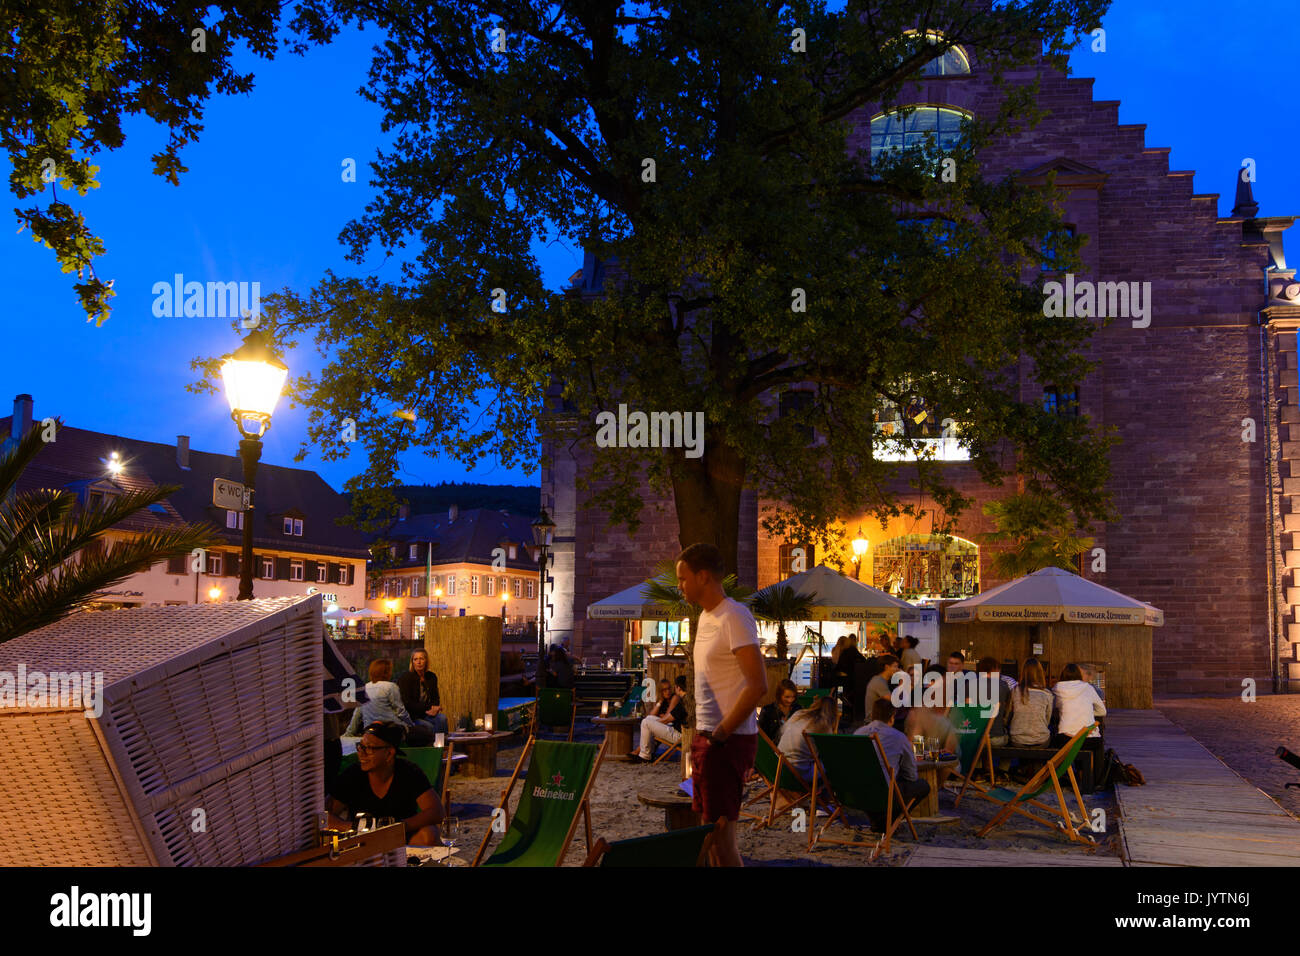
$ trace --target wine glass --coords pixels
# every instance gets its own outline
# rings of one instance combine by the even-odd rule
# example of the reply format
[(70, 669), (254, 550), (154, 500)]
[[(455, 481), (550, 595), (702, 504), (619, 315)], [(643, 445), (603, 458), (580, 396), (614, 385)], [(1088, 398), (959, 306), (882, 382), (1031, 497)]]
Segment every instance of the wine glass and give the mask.
[(449, 849), (444, 857), (444, 865), (449, 866), (452, 853), (462, 833), (460, 818), (454, 816), (445, 818), (442, 824), (441, 831), (442, 842)]

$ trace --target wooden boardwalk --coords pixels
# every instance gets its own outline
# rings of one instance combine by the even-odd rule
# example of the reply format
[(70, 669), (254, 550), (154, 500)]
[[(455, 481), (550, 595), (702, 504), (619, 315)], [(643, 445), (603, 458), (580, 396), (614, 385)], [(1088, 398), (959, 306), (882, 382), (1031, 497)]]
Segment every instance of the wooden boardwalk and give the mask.
[(1142, 772), (1148, 784), (1141, 787), (1116, 786), (1116, 796), (1126, 857), (1131, 866), (1300, 866), (1300, 823), (1269, 797), (1245, 780), (1157, 710), (1116, 710), (1106, 718), (1106, 745)]
[(918, 845), (905, 863), (905, 867), (1056, 867), (1062, 866), (1081, 867), (1111, 866), (1122, 867), (1124, 862), (1113, 856), (1104, 856), (1081, 849), (1066, 851), (1049, 851), (1038, 849), (984, 849)]

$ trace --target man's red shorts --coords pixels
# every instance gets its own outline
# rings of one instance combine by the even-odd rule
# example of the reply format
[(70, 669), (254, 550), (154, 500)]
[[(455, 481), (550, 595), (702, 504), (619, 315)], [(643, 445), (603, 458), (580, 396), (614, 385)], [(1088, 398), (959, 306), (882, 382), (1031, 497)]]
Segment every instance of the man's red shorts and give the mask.
[(691, 753), (693, 773), (693, 809), (702, 814), (704, 823), (711, 823), (724, 816), (733, 823), (738, 819), (744, 790), (745, 775), (753, 767), (757, 746), (757, 734), (732, 735), (719, 745), (698, 734), (693, 737)]

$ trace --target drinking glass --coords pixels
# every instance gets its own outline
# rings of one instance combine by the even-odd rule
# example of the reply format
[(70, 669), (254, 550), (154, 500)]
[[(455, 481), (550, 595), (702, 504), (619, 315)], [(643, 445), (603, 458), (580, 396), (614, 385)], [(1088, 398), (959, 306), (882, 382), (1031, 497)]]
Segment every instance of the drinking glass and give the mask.
[(930, 759), (935, 759), (938, 757), (940, 745), (940, 740), (936, 737), (931, 737), (927, 739), (927, 750), (930, 756)]
[(444, 857), (444, 865), (450, 866), (450, 858), (461, 835), (461, 820), (457, 817), (446, 817), (441, 826), (441, 835), (443, 844), (449, 849)]

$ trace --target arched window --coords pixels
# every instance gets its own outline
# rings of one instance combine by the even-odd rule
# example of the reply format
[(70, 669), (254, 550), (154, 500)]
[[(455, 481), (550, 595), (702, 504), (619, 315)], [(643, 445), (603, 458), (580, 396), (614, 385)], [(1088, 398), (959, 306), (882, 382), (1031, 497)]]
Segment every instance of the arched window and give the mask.
[(883, 542), (873, 550), (873, 586), (909, 601), (940, 598), (966, 598), (979, 593), (979, 546), (972, 542), (952, 535), (910, 534)]
[(905, 116), (902, 110), (881, 114), (871, 120), (871, 158), (873, 163), (882, 151), (925, 145), (927, 135), (932, 136), (937, 147), (945, 150), (957, 144), (961, 136), (961, 123), (969, 117), (961, 111), (944, 107), (922, 106), (914, 108), (910, 115)]

